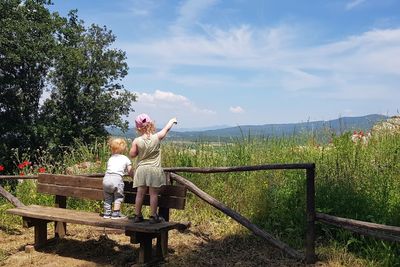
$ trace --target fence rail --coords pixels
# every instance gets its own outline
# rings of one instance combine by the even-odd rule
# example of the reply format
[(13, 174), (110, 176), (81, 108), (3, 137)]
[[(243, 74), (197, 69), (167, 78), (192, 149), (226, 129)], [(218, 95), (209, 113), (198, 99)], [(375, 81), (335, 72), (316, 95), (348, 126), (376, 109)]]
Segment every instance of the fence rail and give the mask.
[(334, 216), (322, 213), (316, 213), (316, 220), (320, 222), (332, 225), (363, 235), (369, 236), (380, 239), (388, 241), (396, 242), (400, 242), (400, 227), (386, 225), (373, 223), (351, 219)]
[(180, 172), (203, 173), (214, 173), (229, 172), (252, 171), (268, 170), (287, 169), (311, 169), (315, 168), (315, 163), (294, 163), (292, 164), (273, 164), (263, 165), (245, 166), (223, 167), (213, 167), (209, 168), (199, 167), (170, 167), (164, 168), (164, 171), (171, 172)]
[(24, 179), (22, 180), (29, 179), (37, 179), (38, 177), (38, 175), (0, 175), (0, 180), (11, 179), (21, 179), (19, 180)]

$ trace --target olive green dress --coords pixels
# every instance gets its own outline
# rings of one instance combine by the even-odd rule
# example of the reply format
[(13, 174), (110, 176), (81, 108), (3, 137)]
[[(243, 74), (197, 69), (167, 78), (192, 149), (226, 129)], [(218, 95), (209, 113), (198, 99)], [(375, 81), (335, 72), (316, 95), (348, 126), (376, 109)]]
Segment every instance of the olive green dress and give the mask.
[(141, 136), (135, 139), (137, 144), (138, 152), (137, 166), (135, 171), (134, 178), (133, 187), (146, 186), (155, 187), (159, 187), (166, 184), (166, 179), (163, 170), (161, 166), (161, 156), (160, 141), (157, 134), (152, 134), (149, 139), (144, 135)]

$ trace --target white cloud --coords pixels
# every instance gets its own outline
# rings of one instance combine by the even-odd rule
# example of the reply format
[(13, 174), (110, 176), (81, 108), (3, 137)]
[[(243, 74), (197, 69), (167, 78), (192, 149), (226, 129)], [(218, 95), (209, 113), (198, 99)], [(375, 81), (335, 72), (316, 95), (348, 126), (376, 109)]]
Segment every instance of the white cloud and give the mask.
[(178, 9), (178, 16), (175, 22), (170, 28), (173, 33), (179, 35), (184, 33), (186, 29), (195, 24), (199, 23), (199, 18), (202, 14), (204, 12), (210, 7), (216, 3), (216, 0), (188, 0), (181, 5)]
[(157, 6), (156, 2), (152, 1), (144, 0), (131, 0), (130, 6), (129, 9), (134, 16), (139, 17), (145, 17), (150, 16), (153, 12), (153, 11)]
[(281, 84), (283, 89), (290, 91), (296, 91), (304, 89), (308, 89), (317, 88), (321, 87), (324, 83), (323, 79), (322, 79), (316, 75), (314, 75), (300, 69), (293, 68), (289, 68), (285, 70), (285, 71), (287, 75), (283, 78), (282, 77)]
[[(321, 95), (337, 94), (359, 90), (367, 86), (362, 98), (373, 99), (377, 95), (372, 91), (380, 88), (388, 93), (381, 97), (388, 98), (394, 95), (399, 96), (398, 85), (400, 81), (400, 61), (395, 59), (400, 57), (400, 28), (382, 29), (374, 29), (357, 35), (349, 36), (340, 40), (317, 45), (311, 44), (305, 45), (303, 40), (308, 38), (301, 29), (283, 25), (273, 28), (260, 29), (245, 25), (225, 30), (205, 25), (202, 26), (207, 35), (189, 34), (168, 37), (150, 42), (125, 45), (124, 50), (128, 52), (128, 57), (134, 59), (136, 66), (143, 67), (149, 70), (148, 75), (156, 75), (161, 72), (163, 76), (159, 79), (165, 79), (189, 88), (243, 88), (247, 89), (266, 88), (274, 88), (278, 90), (288, 90), (292, 91), (313, 90)], [(218, 69), (223, 72), (178, 73), (173, 70), (179, 68), (184, 69), (189, 66), (193, 67)], [(239, 73), (245, 70), (247, 77), (243, 79), (232, 71)], [(357, 99), (356, 94), (346, 94), (346, 98), (351, 96)]]
[(232, 107), (232, 105), (229, 109), (230, 112), (237, 114), (244, 113), (244, 109), (242, 107), (238, 106)]
[(217, 114), (215, 111), (205, 108), (201, 108), (187, 97), (167, 91), (157, 90), (153, 92), (136, 92), (138, 97), (136, 102), (132, 104), (135, 111), (128, 116), (128, 120), (132, 123), (137, 115), (141, 113), (148, 113), (152, 119), (156, 121), (157, 127), (162, 127), (171, 117), (177, 117), (179, 123), (177, 127), (186, 128), (196, 126), (205, 126), (215, 124), (218, 122), (217, 118)]
[(254, 29), (245, 25), (229, 29), (225, 31), (219, 28), (204, 26), (203, 24), (203, 28), (208, 35), (188, 34), (178, 36), (174, 35), (161, 39), (154, 40), (153, 42), (138, 43), (121, 45), (128, 54), (128, 56), (134, 58), (137, 66), (145, 67), (186, 65), (199, 66), (207, 66), (237, 68), (258, 68), (275, 67), (277, 61), (282, 59), (288, 51), (288, 47), (295, 34), (289, 27), (285, 26), (275, 28), (261, 29)]
[[(294, 33), (283, 28), (257, 31), (246, 26), (223, 31), (219, 29), (210, 30), (207, 36), (194, 35), (176, 36), (169, 37), (151, 42), (130, 44), (123, 46), (129, 56), (135, 59), (135, 66), (158, 69), (168, 67), (189, 65), (194, 66), (224, 67), (232, 69), (248, 68), (253, 69), (287, 68), (295, 66), (300, 68), (309, 66), (324, 69), (334, 66), (332, 62), (342, 61), (356, 57), (356, 62), (363, 58), (367, 60), (373, 56), (372, 60), (383, 57), (380, 63), (391, 64), (400, 64), (396, 61), (387, 59), (397, 54), (399, 47), (400, 29), (374, 30), (356, 36), (352, 36), (340, 41), (318, 46), (296, 47), (293, 40), (300, 39), (301, 33)], [(390, 69), (400, 71), (400, 69), (390, 65)]]
[(350, 2), (346, 4), (345, 8), (346, 10), (350, 10), (361, 4), (367, 0), (351, 0)]
[(138, 97), (137, 101), (139, 105), (147, 106), (152, 107), (156, 107), (162, 109), (185, 109), (186, 111), (198, 114), (214, 114), (215, 112), (208, 109), (204, 109), (200, 108), (186, 97), (181, 95), (175, 94), (171, 92), (162, 91), (157, 89), (154, 93), (136, 93)]

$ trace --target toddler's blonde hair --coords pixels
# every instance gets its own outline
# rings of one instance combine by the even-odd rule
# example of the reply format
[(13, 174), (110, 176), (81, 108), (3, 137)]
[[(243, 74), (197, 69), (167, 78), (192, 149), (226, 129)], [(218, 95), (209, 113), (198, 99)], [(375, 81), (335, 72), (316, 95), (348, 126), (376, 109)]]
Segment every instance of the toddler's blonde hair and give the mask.
[(112, 154), (121, 154), (125, 151), (127, 147), (127, 143), (126, 143), (125, 139), (119, 138), (113, 138), (109, 140), (109, 145), (112, 152)]

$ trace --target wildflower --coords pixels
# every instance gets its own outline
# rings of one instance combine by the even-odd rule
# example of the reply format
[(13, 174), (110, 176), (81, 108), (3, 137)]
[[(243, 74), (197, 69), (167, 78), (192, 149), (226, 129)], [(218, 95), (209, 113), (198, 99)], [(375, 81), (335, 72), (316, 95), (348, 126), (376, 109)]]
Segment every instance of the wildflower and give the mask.
[(24, 172), (20, 172), (19, 174), (20, 176), (24, 176), (26, 174)]
[(25, 166), (27, 166), (31, 165), (31, 162), (27, 161), (23, 161), (25, 162), (21, 163)]
[(47, 171), (46, 170), (45, 167), (40, 167), (38, 170), (39, 173), (43, 173)]
[(22, 169), (26, 166), (25, 165), (24, 163), (20, 163), (19, 165), (18, 163), (18, 168), (21, 169)]
[(3, 165), (0, 165), (0, 171), (4, 171), (4, 169), (5, 169)]

